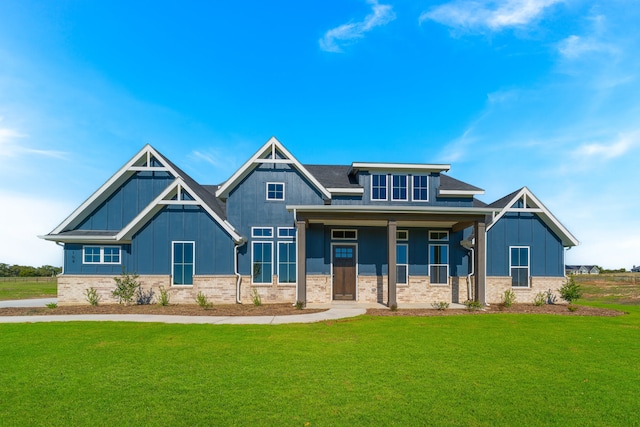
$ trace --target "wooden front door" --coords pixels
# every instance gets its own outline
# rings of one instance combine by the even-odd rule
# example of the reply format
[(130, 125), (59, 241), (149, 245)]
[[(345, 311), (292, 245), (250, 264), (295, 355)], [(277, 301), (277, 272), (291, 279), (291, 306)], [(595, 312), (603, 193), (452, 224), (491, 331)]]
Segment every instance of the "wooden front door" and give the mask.
[(335, 245), (332, 250), (333, 254), (333, 296), (334, 300), (356, 300), (356, 247), (352, 245)]

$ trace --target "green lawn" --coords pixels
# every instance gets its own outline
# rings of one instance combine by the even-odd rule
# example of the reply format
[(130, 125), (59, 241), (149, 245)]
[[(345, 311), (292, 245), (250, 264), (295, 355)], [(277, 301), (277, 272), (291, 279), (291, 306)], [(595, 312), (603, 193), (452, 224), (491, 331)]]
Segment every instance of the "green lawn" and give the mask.
[(375, 425), (580, 425), (638, 425), (640, 407), (640, 306), (626, 306), (629, 315), (613, 318), (505, 314), (420, 318), (362, 317), (335, 322), (304, 325), (258, 326), (215, 325), (179, 325), (112, 323), (0, 324), (0, 425), (274, 425), (278, 426)]
[(25, 280), (18, 280), (14, 279), (10, 281), (4, 280), (0, 278), (0, 300), (22, 299), (55, 297), (57, 294), (57, 283), (55, 280), (45, 281), (44, 280), (36, 281), (32, 278), (25, 278)]

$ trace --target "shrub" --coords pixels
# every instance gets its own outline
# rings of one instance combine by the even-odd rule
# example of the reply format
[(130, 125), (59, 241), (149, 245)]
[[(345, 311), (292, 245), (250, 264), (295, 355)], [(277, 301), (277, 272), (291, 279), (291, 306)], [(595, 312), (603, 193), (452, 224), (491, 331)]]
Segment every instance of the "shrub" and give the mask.
[(482, 309), (482, 305), (479, 301), (471, 300), (466, 300), (464, 303), (468, 311), (475, 311), (480, 309), (481, 307)]
[(582, 297), (582, 290), (580, 285), (575, 282), (573, 275), (571, 275), (559, 290), (560, 295), (562, 299), (566, 301), (570, 304), (575, 301)]
[(550, 289), (545, 292), (546, 304), (553, 305), (556, 303), (557, 299), (556, 295)]
[(304, 302), (300, 301), (296, 301), (295, 306), (296, 309), (298, 310), (302, 310), (304, 307)]
[(443, 311), (449, 308), (449, 303), (444, 301), (439, 301), (441, 302), (433, 302), (431, 305), (433, 308), (439, 311)]
[(54, 309), (57, 308), (57, 303), (53, 302), (46, 304), (46, 307), (50, 309)]
[(160, 295), (158, 299), (158, 304), (162, 306), (168, 306), (170, 302), (170, 296), (168, 290), (163, 287), (165, 286), (160, 286), (159, 290), (160, 294)]
[(502, 296), (502, 303), (504, 307), (511, 307), (516, 300), (516, 295), (514, 291), (510, 289), (506, 290), (505, 290)]
[(546, 296), (545, 298), (545, 293), (540, 292), (536, 294), (534, 298), (534, 305), (537, 306), (541, 306), (545, 304)]
[(86, 299), (92, 307), (93, 306), (98, 306), (100, 299), (101, 301), (101, 296), (98, 294), (96, 289), (92, 287), (91, 287), (87, 289), (86, 288), (85, 293)]
[(396, 312), (398, 311), (398, 307), (397, 303), (394, 303), (390, 304), (389, 308), (392, 312)]
[(208, 299), (205, 294), (201, 291), (197, 294), (196, 299), (196, 301), (199, 306), (204, 309), (208, 309), (208, 308), (212, 307), (213, 304), (208, 301)]
[(570, 312), (574, 312), (578, 310), (578, 306), (576, 305), (569, 304), (567, 307)]
[(136, 303), (139, 305), (147, 305), (151, 304), (153, 299), (154, 293), (152, 289), (147, 290), (149, 291), (144, 291), (144, 290), (141, 286), (137, 288), (136, 295), (135, 294)]
[(257, 289), (254, 288), (252, 294), (252, 301), (255, 307), (263, 305), (262, 304), (261, 297)]
[(114, 277), (114, 281), (116, 282), (116, 289), (112, 292), (112, 296), (119, 299), (118, 300), (119, 303), (125, 303), (126, 306), (132, 304), (137, 291), (140, 286), (140, 284), (137, 280), (139, 276), (136, 274), (123, 273), (120, 277)]

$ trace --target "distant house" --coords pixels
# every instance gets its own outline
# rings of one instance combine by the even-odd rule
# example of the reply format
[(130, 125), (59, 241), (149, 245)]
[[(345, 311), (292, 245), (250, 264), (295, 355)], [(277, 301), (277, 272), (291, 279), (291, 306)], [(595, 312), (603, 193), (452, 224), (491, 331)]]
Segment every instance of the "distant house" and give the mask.
[(595, 265), (566, 265), (565, 268), (566, 274), (600, 274), (600, 269)]
[(144, 289), (168, 289), (173, 303), (193, 303), (200, 291), (215, 303), (251, 302), (256, 291), (265, 303), (330, 303), (337, 300), (394, 305), (415, 303), (460, 302), (471, 299), (484, 303), (499, 303), (505, 290), (515, 290), (519, 302), (532, 301), (538, 293), (559, 288), (564, 281), (564, 248), (578, 245), (578, 241), (526, 186), (488, 205), (475, 198), (485, 191), (447, 175), (451, 165), (441, 164), (353, 162), (349, 165), (302, 164), (276, 138), (272, 138), (221, 185), (202, 185), (148, 144), (54, 230), (42, 238), (64, 244), (64, 272), (58, 279), (58, 300), (60, 304), (86, 304), (86, 289), (95, 288), (105, 302), (112, 302), (113, 278), (124, 272), (137, 273)]
[(635, 266), (635, 264), (631, 270), (631, 272), (633, 272), (640, 273), (640, 266)]

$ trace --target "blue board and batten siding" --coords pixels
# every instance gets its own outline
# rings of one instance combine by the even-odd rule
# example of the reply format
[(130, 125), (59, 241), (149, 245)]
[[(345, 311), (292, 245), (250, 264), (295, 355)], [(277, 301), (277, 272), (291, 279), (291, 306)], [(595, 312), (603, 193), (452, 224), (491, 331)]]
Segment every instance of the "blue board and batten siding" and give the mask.
[(508, 213), (498, 220), (487, 233), (487, 276), (509, 276), (509, 246), (525, 246), (530, 247), (530, 272), (532, 276), (538, 276), (559, 277), (564, 276), (564, 251), (562, 242), (537, 215), (530, 213)]
[(167, 172), (138, 172), (130, 178), (104, 202), (89, 215), (76, 229), (81, 230), (105, 230), (118, 231), (125, 227), (132, 219), (145, 208), (173, 181), (173, 177)]

